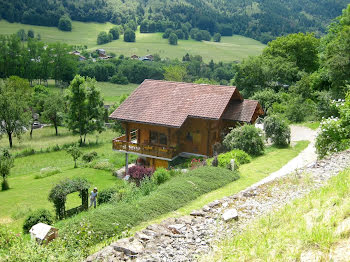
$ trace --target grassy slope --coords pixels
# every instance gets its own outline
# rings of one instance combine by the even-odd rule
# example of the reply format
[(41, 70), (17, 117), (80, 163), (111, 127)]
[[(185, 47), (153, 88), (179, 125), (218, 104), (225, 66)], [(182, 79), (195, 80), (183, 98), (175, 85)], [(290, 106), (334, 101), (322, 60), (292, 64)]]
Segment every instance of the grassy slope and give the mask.
[[(11, 226), (18, 232), (23, 221), (23, 218), (30, 209), (47, 208), (53, 210), (52, 205), (47, 199), (48, 192), (57, 181), (63, 178), (80, 176), (85, 177), (91, 182), (92, 186), (97, 186), (100, 190), (113, 184), (119, 181), (111, 175), (111, 172), (81, 167), (77, 169), (73, 169), (73, 159), (64, 151), (56, 151), (58, 152), (41, 153), (15, 159), (15, 166), (12, 170), (9, 178), (10, 190), (3, 192), (0, 191), (0, 222), (11, 223)], [(58, 137), (54, 136), (54, 128), (42, 128), (34, 131), (33, 139), (31, 140), (28, 133), (23, 136), (21, 144), (15, 139), (15, 152), (24, 148), (32, 148), (38, 150), (41, 148), (45, 149), (56, 144), (61, 145), (78, 141), (78, 137), (72, 135), (65, 129), (61, 127), (62, 135)], [(111, 131), (106, 131), (99, 135), (99, 144), (83, 148), (83, 152), (96, 151), (102, 159), (108, 159), (117, 166), (122, 166), (124, 163), (124, 154), (113, 152), (111, 148), (111, 140), (116, 134)], [(50, 166), (60, 168), (63, 172), (46, 178), (38, 179), (34, 179), (35, 175), (40, 174), (41, 169)], [(96, 136), (91, 135), (87, 137), (87, 142), (96, 143)], [(77, 197), (72, 199), (68, 206), (74, 206), (79, 204)], [(5, 136), (0, 142), (0, 146), (7, 146), (7, 141)], [(14, 215), (17, 220), (12, 222)]]
[(344, 240), (349, 239), (349, 228), (342, 234), (337, 233), (336, 230), (343, 220), (349, 218), (350, 210), (350, 170), (346, 170), (331, 180), (327, 186), (321, 189), (315, 191), (303, 198), (299, 199), (288, 205), (280, 211), (266, 215), (248, 227), (246, 231), (236, 236), (235, 239), (227, 239), (219, 243), (219, 248), (214, 255), (204, 260), (205, 261), (299, 261), (302, 253), (308, 251), (320, 253), (318, 261), (330, 261), (329, 253), (337, 244), (344, 245)]
[(0, 34), (11, 34), (15, 33), (22, 28), (26, 30), (33, 29), (35, 33), (40, 33), (43, 41), (48, 42), (53, 42), (60, 41), (76, 45), (87, 45), (90, 51), (99, 48), (103, 48), (108, 52), (113, 52), (117, 54), (122, 54), (129, 56), (135, 54), (139, 56), (158, 53), (163, 58), (176, 58), (180, 59), (187, 53), (194, 55), (201, 55), (206, 62), (212, 59), (217, 62), (220, 61), (229, 62), (238, 60), (239, 61), (248, 56), (260, 54), (265, 45), (255, 40), (241, 36), (223, 37), (221, 43), (207, 42), (200, 42), (192, 40), (179, 40), (178, 45), (174, 46), (169, 45), (167, 39), (163, 39), (161, 33), (143, 34), (136, 32), (136, 43), (127, 43), (120, 39), (104, 45), (97, 46), (96, 42), (97, 36), (100, 31), (106, 31), (114, 25), (107, 23), (104, 24), (92, 23), (73, 22), (73, 28), (72, 32), (63, 32), (54, 27), (47, 27), (27, 25), (15, 23), (9, 23), (3, 20), (0, 23)]

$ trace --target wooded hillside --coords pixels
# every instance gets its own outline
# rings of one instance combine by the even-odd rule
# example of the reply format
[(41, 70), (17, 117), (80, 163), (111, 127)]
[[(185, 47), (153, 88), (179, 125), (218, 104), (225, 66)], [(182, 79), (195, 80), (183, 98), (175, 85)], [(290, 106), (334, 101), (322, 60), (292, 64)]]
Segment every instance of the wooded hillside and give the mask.
[(321, 35), (333, 18), (340, 15), (342, 9), (346, 7), (348, 0), (322, 0), (318, 1), (306, 0), (271, 0), (267, 1), (259, 0), (178, 0), (173, 1), (167, 0), (59, 0), (15, 0), (11, 1), (0, 0), (0, 16), (11, 22), (19, 22), (27, 24), (51, 26), (57, 26), (60, 18), (66, 14), (70, 16), (72, 20), (87, 22), (111, 22), (117, 24), (125, 24), (132, 20), (140, 24), (145, 20), (151, 21), (151, 31), (164, 32), (166, 28), (179, 28), (187, 22), (187, 26), (207, 30), (211, 33), (219, 32), (222, 36), (236, 34), (248, 36), (263, 42), (267, 42), (277, 36), (298, 32), (314, 32)]

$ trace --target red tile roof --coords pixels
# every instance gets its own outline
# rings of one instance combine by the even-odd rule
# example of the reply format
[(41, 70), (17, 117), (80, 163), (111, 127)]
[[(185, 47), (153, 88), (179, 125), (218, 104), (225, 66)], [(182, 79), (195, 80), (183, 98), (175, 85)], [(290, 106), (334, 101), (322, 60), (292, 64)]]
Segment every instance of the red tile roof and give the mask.
[(232, 100), (229, 104), (222, 117), (222, 118), (226, 120), (230, 120), (242, 122), (251, 122), (254, 114), (257, 109), (262, 114), (262, 110), (260, 104), (255, 100), (246, 100), (246, 98), (243, 102)]
[(125, 121), (145, 123), (180, 128), (185, 121), (189, 117), (201, 118), (217, 120), (221, 118), (229, 102), (235, 93), (236, 99), (242, 99), (236, 87), (230, 86), (208, 85), (178, 82), (174, 82), (155, 80), (150, 80), (146, 79), (110, 116), (110, 118)]

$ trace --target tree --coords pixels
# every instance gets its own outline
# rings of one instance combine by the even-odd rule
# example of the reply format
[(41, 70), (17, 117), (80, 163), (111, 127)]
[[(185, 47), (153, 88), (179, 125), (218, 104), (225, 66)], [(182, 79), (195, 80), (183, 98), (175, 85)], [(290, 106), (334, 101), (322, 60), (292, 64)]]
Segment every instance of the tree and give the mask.
[(71, 146), (66, 150), (68, 154), (70, 154), (71, 155), (73, 159), (75, 164), (74, 163), (74, 168), (77, 168), (77, 161), (82, 154), (82, 152), (77, 145), (72, 145), (74, 146)]
[(296, 33), (298, 34), (291, 34), (286, 36), (280, 37), (268, 43), (268, 46), (263, 50), (264, 55), (266, 55), (274, 57), (279, 56), (287, 59), (287, 60), (296, 64), (300, 70), (304, 70), (307, 72), (311, 72), (316, 71), (319, 65), (318, 62), (318, 48), (321, 40), (317, 39), (313, 34)]
[(113, 38), (113, 40), (115, 40), (119, 39), (119, 32), (118, 27), (114, 27), (110, 29), (109, 32), (112, 36)]
[(175, 81), (180, 82), (184, 81), (185, 77), (187, 76), (187, 72), (185, 68), (183, 66), (177, 65), (172, 65), (174, 66), (169, 66), (164, 68), (165, 72), (164, 75), (164, 79), (168, 81)]
[(136, 39), (135, 32), (131, 29), (129, 28), (125, 30), (124, 35), (124, 41), (127, 42), (135, 42), (135, 37)]
[(72, 29), (72, 22), (68, 15), (63, 15), (59, 20), (58, 24), (58, 28), (63, 31), (71, 31)]
[(28, 38), (34, 38), (34, 32), (31, 28), (30, 30), (28, 30), (27, 34)]
[(170, 45), (177, 45), (178, 41), (178, 38), (176, 34), (175, 33), (171, 33), (169, 37), (168, 41)]
[(58, 136), (58, 127), (61, 123), (63, 119), (63, 114), (65, 110), (64, 98), (63, 98), (62, 94), (54, 92), (47, 97), (47, 98), (44, 104), (42, 115), (44, 119), (48, 121), (54, 125), (55, 131), (56, 136)]
[(214, 42), (220, 42), (221, 40), (221, 34), (219, 33), (215, 33), (217, 34), (214, 34), (213, 38)]
[(110, 42), (109, 36), (108, 36), (107, 32), (103, 32), (105, 31), (101, 32), (98, 35), (97, 40), (97, 44), (100, 45)]
[(12, 149), (13, 144), (12, 140), (14, 136), (20, 137), (21, 134), (25, 131), (25, 127), (29, 127), (28, 126), (31, 116), (28, 103), (30, 100), (31, 95), (28, 81), (18, 77), (13, 76), (8, 79), (0, 82), (0, 133), (4, 133), (8, 135), (9, 144)]
[(266, 138), (270, 138), (273, 143), (278, 146), (286, 146), (290, 144), (291, 135), (291, 131), (290, 128), (286, 122), (280, 116), (274, 115), (273, 115), (266, 117), (264, 120), (264, 129), (266, 136)]
[(26, 41), (28, 36), (27, 35), (24, 29), (21, 29), (17, 31), (17, 35), (21, 41)]
[(165, 39), (168, 39), (171, 33), (173, 33), (173, 30), (171, 28), (167, 28), (164, 33), (162, 37)]
[(14, 165), (14, 160), (10, 153), (7, 149), (2, 149), (4, 150), (0, 150), (0, 174), (2, 178), (2, 190), (4, 191), (9, 189), (9, 184), (8, 186), (7, 178), (10, 174), (10, 171), (11, 169)]
[(67, 111), (66, 120), (68, 128), (74, 133), (79, 134), (80, 138), (80, 144), (85, 143), (86, 135), (92, 133), (96, 131), (101, 132), (104, 126), (104, 115), (105, 111), (102, 98), (99, 92), (96, 87), (96, 81), (88, 77), (84, 77), (77, 75), (73, 80), (69, 86), (66, 98), (67, 104)]

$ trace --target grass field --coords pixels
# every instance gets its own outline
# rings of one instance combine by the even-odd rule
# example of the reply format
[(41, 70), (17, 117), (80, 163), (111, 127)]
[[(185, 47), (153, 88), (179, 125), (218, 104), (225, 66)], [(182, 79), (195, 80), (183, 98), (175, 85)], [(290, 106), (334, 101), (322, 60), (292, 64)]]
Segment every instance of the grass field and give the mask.
[[(15, 231), (20, 231), (24, 218), (30, 210), (34, 210), (38, 208), (47, 208), (53, 211), (53, 205), (47, 199), (49, 191), (56, 182), (64, 178), (81, 177), (87, 178), (90, 182), (92, 187), (97, 186), (99, 190), (121, 181), (112, 175), (110, 171), (93, 169), (85, 166), (83, 162), (79, 161), (79, 168), (73, 169), (74, 163), (70, 155), (63, 150), (59, 151), (46, 153), (38, 153), (24, 157), (19, 157), (15, 159), (15, 166), (11, 171), (11, 175), (8, 179), (11, 189), (7, 191), (0, 191), (0, 223), (4, 223), (10, 225)], [(64, 128), (60, 128), (61, 134), (59, 137), (54, 136), (54, 128), (42, 128), (34, 131), (32, 140), (28, 133), (24, 134), (20, 143), (15, 139), (13, 153), (30, 148), (38, 151), (41, 149), (44, 151), (49, 147), (57, 145), (61, 146), (68, 143), (73, 143), (78, 141), (78, 137), (72, 135)], [(108, 130), (98, 135), (98, 144), (96, 144), (96, 136), (92, 135), (87, 136), (87, 142), (91, 144), (82, 148), (83, 153), (93, 151), (97, 152), (101, 160), (105, 159), (116, 168), (124, 166), (125, 156), (123, 154), (112, 151), (111, 139), (118, 135), (112, 131)], [(40, 170), (47, 167), (55, 167), (60, 169), (62, 172), (45, 178), (35, 179), (35, 176), (40, 174)], [(67, 203), (68, 207), (78, 206), (79, 202), (79, 198), (73, 197)], [(0, 141), (0, 147), (7, 146), (7, 141), (5, 136)], [(132, 162), (135, 157), (131, 157)]]
[(27, 25), (16, 23), (10, 23), (0, 20), (0, 34), (11, 34), (15, 33), (20, 29), (33, 29), (35, 33), (40, 33), (42, 40), (46, 42), (53, 42), (60, 41), (75, 45), (87, 45), (90, 51), (99, 48), (103, 48), (108, 52), (130, 56), (134, 54), (141, 56), (148, 54), (158, 54), (163, 58), (181, 59), (187, 53), (194, 55), (201, 55), (206, 63), (212, 59), (217, 62), (221, 61), (225, 62), (240, 61), (246, 57), (260, 54), (265, 46), (259, 42), (253, 39), (237, 35), (230, 37), (223, 37), (220, 43), (202, 41), (202, 42), (191, 40), (179, 40), (177, 46), (168, 45), (168, 39), (163, 39), (161, 33), (140, 34), (139, 30), (136, 34), (136, 43), (127, 43), (120, 39), (104, 45), (96, 45), (97, 34), (102, 31), (108, 31), (113, 25), (109, 23), (102, 24), (94, 23), (73, 22), (73, 27), (72, 32), (63, 32), (54, 27), (48, 27)]
[[(228, 238), (220, 242), (214, 253), (208, 257), (204, 257), (203, 261), (349, 261), (349, 246), (350, 222), (349, 218), (350, 210), (350, 170), (346, 170), (330, 180), (328, 185), (315, 191), (303, 198), (296, 200), (279, 211), (270, 213), (259, 219), (247, 227), (246, 231), (237, 235), (233, 238)], [(294, 182), (297, 183), (303, 183), (302, 179)]]

